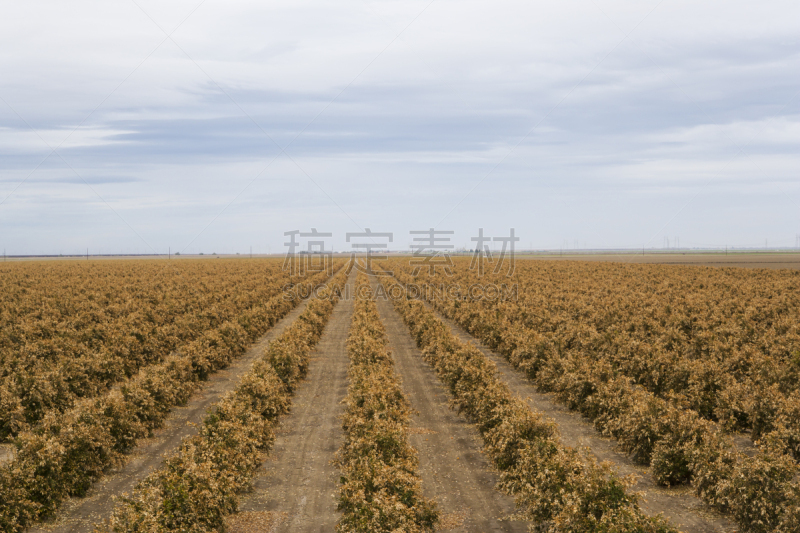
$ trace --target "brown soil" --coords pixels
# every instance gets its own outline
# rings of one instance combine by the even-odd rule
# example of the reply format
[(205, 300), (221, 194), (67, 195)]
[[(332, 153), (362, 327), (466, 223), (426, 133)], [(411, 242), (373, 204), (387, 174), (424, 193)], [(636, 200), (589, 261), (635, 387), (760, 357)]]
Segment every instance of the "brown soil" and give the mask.
[[(240, 512), (229, 517), (228, 523), (232, 532), (332, 532), (339, 516), (336, 510), (338, 486), (338, 472), (331, 462), (342, 440), (341, 417), (345, 409), (342, 401), (346, 395), (348, 382), (348, 361), (346, 342), (353, 310), (353, 300), (342, 299), (336, 307), (323, 334), (312, 355), (306, 379), (300, 384), (293, 397), (291, 413), (282, 421), (275, 444), (254, 483), (253, 490), (242, 499)], [(355, 270), (348, 281), (348, 294), (352, 294), (352, 286), (355, 276)]]
[(214, 374), (195, 391), (186, 406), (174, 408), (162, 429), (157, 430), (154, 436), (141, 442), (122, 467), (104, 477), (93, 486), (85, 498), (73, 498), (64, 504), (55, 519), (41, 524), (32, 531), (54, 531), (60, 533), (90, 533), (95, 524), (110, 517), (118, 497), (132, 491), (136, 484), (154, 470), (161, 466), (163, 460), (175, 452), (184, 438), (195, 434), (209, 408), (225, 394), (235, 388), (240, 379), (261, 355), (269, 342), (278, 336), (302, 313), (308, 303), (304, 301), (293, 310), (227, 368)]
[(642, 495), (641, 508), (650, 515), (663, 514), (671, 523), (686, 533), (725, 533), (737, 531), (735, 524), (712, 510), (692, 494), (689, 487), (666, 488), (656, 485), (652, 480), (648, 468), (636, 464), (618, 448), (612, 439), (601, 436), (587, 419), (556, 402), (552, 395), (539, 393), (531, 382), (515, 369), (501, 356), (491, 351), (454, 322), (434, 311), (460, 340), (471, 343), (480, 349), (496, 366), (501, 379), (509, 386), (513, 393), (525, 399), (533, 409), (542, 413), (557, 423), (563, 445), (586, 449), (601, 461), (608, 461), (620, 475), (634, 474), (639, 478), (632, 489)]
[(513, 499), (493, 489), (498, 479), (481, 451), (482, 446), (479, 434), (473, 426), (449, 407), (447, 393), (432, 370), (424, 361), (405, 325), (389, 301), (378, 299), (378, 308), (387, 332), (396, 370), (402, 381), (404, 393), (416, 411), (409, 440), (419, 453), (419, 470), (425, 495), (437, 501), (442, 514), (440, 530), (458, 532), (527, 532), (527, 522), (511, 521), (505, 519), (514, 512)]

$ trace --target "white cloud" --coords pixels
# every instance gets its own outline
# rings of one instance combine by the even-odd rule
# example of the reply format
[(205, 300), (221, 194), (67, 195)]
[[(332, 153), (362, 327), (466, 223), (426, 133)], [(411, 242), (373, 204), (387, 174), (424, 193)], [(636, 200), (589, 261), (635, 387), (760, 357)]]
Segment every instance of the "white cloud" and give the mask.
[[(535, 3), (512, 0), (490, 3), (465, 0), (410, 1), (284, 2), (145, 1), (114, 3), (83, 0), (69, 3), (50, 1), (9, 4), (0, 23), (0, 93), (53, 147), (80, 124), (59, 153), (156, 246), (190, 240), (265, 167), (265, 171), (196, 242), (197, 246), (221, 247), (231, 234), (262, 235), (277, 249), (282, 241), (280, 223), (325, 227), (377, 226), (429, 225), (451, 210), (473, 186), (478, 185), (446, 221), (466, 231), (482, 217), (484, 225), (513, 225), (541, 246), (588, 236), (597, 245), (638, 245), (643, 238), (637, 228), (660, 228), (691, 198), (704, 204), (709, 219), (735, 217), (726, 206), (757, 197), (766, 216), (747, 227), (710, 223), (691, 219), (697, 242), (753, 240), (752, 234), (793, 235), (799, 230), (797, 181), (800, 132), (800, 5), (786, 1), (763, 2), (610, 1)], [(49, 150), (15, 113), (0, 101), (0, 202), (30, 173), (30, 177), (0, 207), (0, 235), (20, 247), (57, 248), (80, 238), (99, 244), (130, 238), (125, 223), (117, 234), (90, 221), (108, 216), (110, 209), (55, 156), (31, 172)], [(28, 215), (52, 232), (28, 230)], [(707, 199), (696, 183), (707, 183), (716, 200)], [(172, 35), (179, 46), (167, 39), (151, 18)], [(289, 152), (266, 166), (290, 142)], [(745, 152), (731, 160), (739, 145)], [(624, 201), (636, 197), (635, 209)]]

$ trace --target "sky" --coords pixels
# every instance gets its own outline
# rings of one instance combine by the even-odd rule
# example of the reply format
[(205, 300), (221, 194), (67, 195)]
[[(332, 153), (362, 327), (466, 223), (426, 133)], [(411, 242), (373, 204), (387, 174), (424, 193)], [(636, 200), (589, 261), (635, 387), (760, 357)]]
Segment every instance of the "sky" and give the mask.
[(800, 3), (788, 1), (565, 0), (560, 2), (443, 0), (271, 1), (57, 1), (4, 2), (0, 41), (0, 246), (9, 254), (132, 253), (282, 253), (290, 230), (329, 232), (325, 249), (346, 250), (367, 230), (392, 233), (391, 249), (407, 250), (418, 230), (447, 230), (451, 246), (469, 248), (480, 227), (490, 237), (519, 236), (519, 248), (796, 247), (800, 238)]

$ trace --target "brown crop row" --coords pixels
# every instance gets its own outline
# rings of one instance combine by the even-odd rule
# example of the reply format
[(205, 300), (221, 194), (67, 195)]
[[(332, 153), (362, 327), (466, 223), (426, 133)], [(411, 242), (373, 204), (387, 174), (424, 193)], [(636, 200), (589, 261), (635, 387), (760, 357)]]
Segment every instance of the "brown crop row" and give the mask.
[(90, 398), (106, 392), (112, 385), (130, 377), (141, 368), (158, 363), (180, 346), (199, 338), (203, 333), (233, 319), (243, 311), (279, 293), (285, 284), (301, 281), (303, 277), (292, 277), (282, 272), (278, 261), (256, 262), (227, 261), (220, 263), (182, 262), (171, 267), (159, 262), (106, 262), (87, 265), (34, 263), (4, 267), (0, 283), (7, 292), (0, 291), (0, 440), (7, 440), (40, 421), (50, 412), (64, 412), (82, 398)]
[(243, 378), (237, 388), (222, 399), (205, 419), (199, 434), (184, 441), (176, 454), (165, 461), (165, 465), (138, 484), (132, 496), (123, 500), (116, 508), (111, 519), (97, 530), (118, 533), (153, 533), (167, 531), (216, 532), (224, 529), (224, 517), (237, 509), (239, 493), (249, 487), (252, 477), (274, 440), (274, 431), (279, 416), (286, 413), (290, 407), (292, 391), (307, 369), (309, 354), (320, 338), (347, 277), (346, 272), (340, 272), (321, 290), (295, 322), (277, 339), (270, 343), (263, 356)]
[(417, 451), (407, 442), (411, 407), (404, 395), (393, 367), (394, 363), (387, 347), (388, 341), (375, 304), (364, 289), (369, 287), (368, 278), (359, 272), (355, 294), (359, 296), (356, 302), (347, 342), (350, 364), (348, 373), (350, 381), (343, 420), (344, 442), (337, 454), (336, 462), (342, 473), (338, 509), (344, 512), (335, 529), (341, 533), (433, 532), (438, 519), (438, 511), (435, 503), (423, 497), (420, 479), (416, 472), (418, 462)]
[[(18, 450), (14, 460), (0, 468), (0, 528), (4, 531), (19, 531), (44, 516), (51, 515), (67, 496), (84, 494), (90, 485), (110, 467), (120, 463), (136, 442), (162, 424), (171, 408), (186, 401), (199, 382), (216, 370), (224, 367), (245, 351), (247, 345), (262, 335), (298, 303), (279, 294), (260, 305), (255, 306), (183, 347), (160, 363), (146, 367), (120, 387), (94, 399), (83, 399), (63, 414), (49, 414), (34, 430), (22, 432), (15, 441)], [(327, 274), (321, 273), (309, 279), (309, 283), (320, 284), (327, 278)]]
[[(659, 517), (651, 518), (644, 515), (637, 505), (637, 497), (626, 490), (630, 480), (620, 478), (605, 465), (598, 464), (592, 457), (560, 444), (556, 427), (539, 413), (535, 413), (520, 399), (516, 397), (498, 377), (494, 365), (475, 347), (461, 342), (420, 301), (396, 297), (393, 302), (422, 350), (425, 358), (433, 367), (452, 395), (454, 404), (476, 424), (484, 440), (485, 452), (500, 473), (500, 488), (514, 497), (521, 517), (532, 522), (538, 530), (556, 532), (676, 532)], [(383, 283), (390, 294), (396, 281), (384, 276)]]
[[(737, 451), (715, 422), (707, 420), (675, 398), (664, 399), (636, 383), (609, 360), (604, 352), (591, 349), (590, 344), (573, 341), (582, 333), (567, 330), (563, 324), (554, 330), (539, 331), (540, 324), (529, 326), (520, 317), (522, 313), (546, 315), (548, 309), (530, 308), (520, 290), (520, 302), (481, 302), (462, 297), (431, 299), (439, 310), (508, 358), (513, 365), (526, 373), (541, 390), (553, 392), (570, 407), (578, 410), (594, 421), (597, 428), (606, 434), (615, 437), (637, 460), (651, 464), (655, 480), (667, 484), (691, 482), (697, 494), (714, 506), (732, 515), (744, 531), (798, 531), (800, 516), (800, 489), (794, 479), (798, 472), (797, 464), (785, 453), (787, 446), (773, 432), (753, 458)], [(409, 275), (402, 265), (394, 264), (395, 274), (406, 283), (427, 283)], [(616, 327), (626, 328), (623, 320)], [(712, 367), (709, 372), (720, 372)]]
[[(489, 275), (482, 277), (459, 261), (454, 278), (439, 275), (425, 283), (456, 286), (442, 304), (457, 306), (464, 302), (475, 304), (459, 312), (464, 318), (478, 323), (486, 312), (528, 334), (537, 333), (532, 342), (556, 344), (557, 349), (605, 360), (617, 375), (626, 376), (659, 397), (695, 411), (705, 419), (721, 423), (727, 431), (749, 430), (754, 441), (769, 436), (771, 441), (779, 440), (800, 461), (800, 273), (796, 271), (763, 271), (648, 265), (518, 262), (514, 279)], [(515, 298), (493, 301), (470, 298), (469, 287), (488, 284), (516, 285)]]

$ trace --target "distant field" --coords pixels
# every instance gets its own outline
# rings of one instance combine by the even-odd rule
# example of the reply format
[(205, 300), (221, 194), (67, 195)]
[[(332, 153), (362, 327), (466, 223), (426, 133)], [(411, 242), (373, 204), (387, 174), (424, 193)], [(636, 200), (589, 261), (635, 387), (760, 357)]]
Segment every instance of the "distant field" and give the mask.
[(590, 261), (657, 264), (697, 265), (721, 267), (767, 268), (772, 269), (800, 269), (800, 253), (785, 253), (691, 253), (625, 254), (566, 254), (562, 256), (551, 254), (528, 254), (518, 255), (517, 259), (552, 260)]
[[(555, 261), (588, 261), (653, 264), (700, 265), (704, 266), (781, 269), (800, 269), (800, 253), (782, 252), (769, 253), (751, 252), (722, 253), (718, 252), (702, 253), (695, 252), (677, 253), (648, 253), (643, 255), (634, 253), (585, 253), (565, 252), (562, 256), (555, 252), (534, 254), (522, 252), (516, 255), (516, 259), (525, 259)], [(283, 258), (282, 254), (207, 254), (201, 255), (195, 254), (173, 255), (170, 260), (229, 258)], [(86, 256), (70, 255), (72, 256), (8, 256), (6, 262), (27, 261), (87, 261)], [(88, 260), (92, 261), (103, 260), (137, 260), (148, 259), (167, 260), (167, 256), (127, 255), (89, 255)], [(388, 253), (392, 257), (403, 257), (407, 255), (403, 253)], [(337, 252), (334, 257), (348, 257), (347, 253)]]

